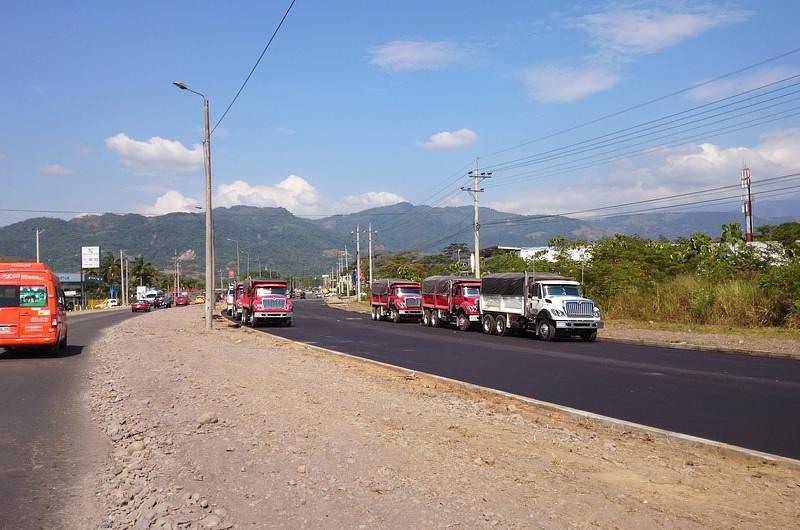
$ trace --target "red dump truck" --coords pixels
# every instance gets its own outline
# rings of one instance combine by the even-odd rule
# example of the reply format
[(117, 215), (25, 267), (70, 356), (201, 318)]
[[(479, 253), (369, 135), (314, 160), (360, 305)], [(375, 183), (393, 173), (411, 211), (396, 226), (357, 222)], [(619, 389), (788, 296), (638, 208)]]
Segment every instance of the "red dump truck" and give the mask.
[(395, 323), (401, 320), (419, 320), (422, 316), (420, 284), (411, 280), (401, 279), (382, 279), (371, 282), (371, 296), (372, 320), (382, 320), (387, 318)]
[(468, 331), (473, 324), (478, 325), (480, 321), (479, 302), (481, 283), (479, 279), (456, 276), (432, 276), (424, 279), (421, 283), (422, 304), (423, 308), (422, 325), (438, 327), (446, 323), (456, 325), (459, 330)]
[(293, 305), (288, 296), (287, 284), (285, 281), (253, 279), (243, 282), (242, 311), (242, 322), (255, 327), (264, 322), (280, 323), (288, 327), (292, 325), (293, 311)]

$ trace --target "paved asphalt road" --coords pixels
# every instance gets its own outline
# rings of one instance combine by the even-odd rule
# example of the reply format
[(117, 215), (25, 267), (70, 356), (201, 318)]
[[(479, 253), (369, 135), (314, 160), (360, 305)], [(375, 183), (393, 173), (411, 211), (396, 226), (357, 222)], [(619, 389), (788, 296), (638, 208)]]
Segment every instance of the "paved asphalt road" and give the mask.
[(104, 445), (91, 424), (89, 413), (80, 399), (85, 387), (87, 373), (91, 367), (82, 350), (105, 328), (132, 316), (128, 310), (112, 311), (69, 315), (69, 347), (57, 357), (31, 351), (7, 353), (0, 348), (0, 529), (59, 528), (61, 507), (75, 495), (76, 481), (89, 461), (105, 459)]
[(800, 454), (800, 361), (603, 342), (588, 343), (568, 341), (542, 342), (534, 338), (487, 336), (481, 333), (422, 327), (414, 323), (373, 322), (369, 316), (330, 308), (318, 300), (295, 300), (295, 327), (263, 327), (258, 329), (283, 337), (407, 368), (472, 383), (616, 418), (798, 459)]

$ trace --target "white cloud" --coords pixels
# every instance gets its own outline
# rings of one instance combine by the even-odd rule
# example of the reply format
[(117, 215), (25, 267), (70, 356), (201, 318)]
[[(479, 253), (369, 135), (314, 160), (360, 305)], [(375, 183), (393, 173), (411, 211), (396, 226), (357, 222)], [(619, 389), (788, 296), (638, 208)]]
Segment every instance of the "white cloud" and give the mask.
[(793, 69), (784, 67), (778, 67), (769, 70), (758, 72), (745, 76), (721, 80), (709, 83), (694, 89), (687, 93), (687, 98), (699, 102), (716, 100), (749, 90), (763, 86), (800, 73), (797, 69)]
[(194, 144), (191, 149), (184, 146), (181, 142), (157, 137), (153, 137), (146, 141), (133, 140), (122, 132), (114, 136), (107, 138), (105, 142), (108, 148), (115, 152), (125, 165), (138, 172), (152, 174), (165, 172), (170, 173), (192, 171), (203, 167), (203, 148), (201, 144)]
[(290, 136), (295, 134), (296, 132), (295, 130), (287, 127), (277, 127), (274, 129), (276, 133), (282, 136)]
[[(299, 216), (320, 214), (327, 215), (338, 213), (349, 213), (375, 207), (385, 206), (403, 202), (404, 198), (391, 192), (375, 191), (368, 191), (358, 195), (345, 196), (337, 201), (324, 199), (315, 187), (302, 177), (291, 175), (274, 185), (254, 185), (242, 180), (220, 185), (213, 199), (214, 207), (230, 207), (240, 205), (259, 207), (282, 207)], [(175, 190), (169, 190), (158, 197), (153, 205), (140, 206), (135, 210), (145, 215), (161, 215), (172, 212), (196, 212), (195, 206), (202, 206), (201, 200), (186, 196)]]
[(179, 192), (174, 190), (170, 190), (157, 198), (153, 206), (141, 206), (136, 210), (145, 215), (157, 216), (173, 212), (193, 212), (197, 211), (195, 206), (200, 206), (200, 201), (194, 198), (185, 196)]
[(430, 136), (427, 142), (417, 144), (421, 147), (433, 150), (441, 150), (454, 149), (478, 143), (478, 135), (471, 129), (463, 128), (453, 132), (443, 131)]
[(340, 207), (337, 209), (343, 212), (350, 212), (363, 210), (378, 207), (396, 204), (405, 201), (403, 197), (390, 192), (377, 192), (371, 191), (353, 196), (346, 196), (341, 199), (339, 203)]
[[(537, 186), (537, 191), (526, 193), (524, 186), (518, 186), (513, 194), (505, 200), (487, 201), (487, 205), (501, 210), (524, 214), (560, 214), (608, 205), (612, 205), (724, 186), (734, 186), (718, 193), (694, 197), (683, 197), (673, 200), (674, 204), (720, 197), (738, 196), (738, 181), (744, 163), (751, 168), (753, 182), (757, 183), (759, 179), (800, 172), (800, 151), (796, 147), (800, 142), (800, 128), (771, 131), (761, 136), (758, 144), (752, 147), (740, 146), (726, 147), (710, 143), (689, 144), (673, 149), (665, 148), (654, 152), (645, 160), (630, 159), (606, 171), (598, 170), (570, 176), (567, 185), (560, 181)], [(663, 202), (651, 206), (666, 205), (670, 202)], [(502, 183), (502, 179), (495, 179), (498, 186)], [(634, 207), (641, 210), (648, 205)]]
[(62, 176), (66, 176), (74, 174), (74, 170), (70, 169), (59, 164), (48, 164), (40, 167), (39, 170), (42, 173), (49, 175)]
[(318, 213), (319, 209), (320, 197), (316, 188), (303, 178), (295, 175), (290, 175), (280, 182), (273, 186), (259, 185), (253, 185), (241, 180), (219, 186), (214, 202), (216, 206), (228, 207), (238, 205), (282, 207), (298, 215)]
[(585, 30), (593, 39), (599, 49), (624, 55), (635, 55), (652, 53), (671, 46), (716, 27), (745, 20), (750, 13), (725, 6), (704, 5), (691, 7), (679, 3), (673, 8), (662, 7), (645, 9), (634, 9), (614, 8), (574, 19), (569, 26)]
[(682, 1), (668, 7), (625, 8), (616, 3), (601, 11), (580, 17), (567, 20), (565, 26), (569, 29), (578, 29), (588, 34), (591, 40), (592, 51), (583, 58), (563, 64), (535, 65), (523, 71), (523, 78), (532, 96), (538, 101), (545, 103), (566, 103), (613, 88), (621, 81), (623, 68), (628, 63), (643, 55), (651, 54), (679, 43), (716, 27), (741, 22), (750, 16), (749, 12), (724, 6), (702, 5), (690, 6)]
[(580, 99), (591, 94), (607, 90), (614, 87), (618, 82), (620, 78), (619, 74), (607, 67), (588, 66), (583, 68), (554, 65), (543, 65), (529, 68), (523, 75), (531, 96), (542, 103), (565, 103)]
[(414, 41), (402, 41), (398, 40), (374, 47), (368, 50), (371, 56), (371, 63), (393, 72), (428, 70), (440, 68), (461, 59), (463, 53), (459, 47), (452, 43), (444, 42)]

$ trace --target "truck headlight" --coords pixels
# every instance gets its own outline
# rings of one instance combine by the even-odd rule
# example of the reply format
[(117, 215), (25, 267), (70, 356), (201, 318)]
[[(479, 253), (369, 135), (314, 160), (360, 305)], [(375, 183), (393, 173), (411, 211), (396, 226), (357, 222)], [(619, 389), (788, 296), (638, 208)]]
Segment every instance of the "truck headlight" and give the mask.
[(478, 310), (477, 306), (467, 306), (467, 311), (471, 313), (477, 313), (478, 311)]
[(600, 310), (598, 307), (594, 307), (594, 316), (595, 318), (599, 318), (600, 316)]
[(566, 315), (567, 314), (563, 311), (558, 309), (551, 309), (550, 311), (552, 315), (560, 317), (565, 317)]

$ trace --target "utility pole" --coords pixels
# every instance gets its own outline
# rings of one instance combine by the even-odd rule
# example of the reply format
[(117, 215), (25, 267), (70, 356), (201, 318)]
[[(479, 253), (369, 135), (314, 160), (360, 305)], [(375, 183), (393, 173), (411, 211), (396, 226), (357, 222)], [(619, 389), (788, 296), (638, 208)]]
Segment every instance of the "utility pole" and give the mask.
[(121, 301), (122, 305), (127, 305), (125, 285), (125, 272), (123, 255), (123, 251), (124, 250), (120, 249), (120, 281), (121, 297)]
[(360, 279), (361, 275), (360, 252), (360, 226), (361, 225), (357, 224), (356, 235), (356, 268), (357, 300), (360, 302), (362, 298), (361, 281)]
[(369, 241), (368, 245), (369, 251), (369, 272), (370, 290), (372, 289), (373, 275), (373, 261), (372, 238), (372, 234), (371, 223), (369, 223), (369, 237), (368, 241)]
[(479, 220), (478, 193), (486, 191), (478, 186), (479, 180), (491, 178), (493, 172), (485, 172), (479, 173), (478, 166), (478, 158), (476, 157), (473, 171), (471, 173), (473, 180), (473, 184), (472, 188), (462, 186), (461, 190), (473, 193), (473, 211), (474, 249), (474, 271), (475, 277), (480, 278), (481, 274), (480, 269), (480, 238), (479, 233), (480, 227)]
[(742, 171), (741, 179), (742, 195), (743, 202), (742, 207), (743, 213), (745, 217), (745, 242), (753, 242), (752, 200), (751, 197), (751, 180), (750, 169), (745, 165)]
[(40, 245), (39, 238), (40, 234), (44, 232), (44, 230), (38, 227), (36, 227), (35, 232), (36, 254), (36, 263), (40, 263)]

